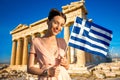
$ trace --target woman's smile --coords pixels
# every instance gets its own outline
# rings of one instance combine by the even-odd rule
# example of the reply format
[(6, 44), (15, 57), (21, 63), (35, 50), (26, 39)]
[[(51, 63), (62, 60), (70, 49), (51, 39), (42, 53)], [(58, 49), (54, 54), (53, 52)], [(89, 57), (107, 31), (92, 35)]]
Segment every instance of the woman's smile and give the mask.
[(53, 28), (53, 32), (55, 33), (59, 33), (60, 32), (59, 28)]

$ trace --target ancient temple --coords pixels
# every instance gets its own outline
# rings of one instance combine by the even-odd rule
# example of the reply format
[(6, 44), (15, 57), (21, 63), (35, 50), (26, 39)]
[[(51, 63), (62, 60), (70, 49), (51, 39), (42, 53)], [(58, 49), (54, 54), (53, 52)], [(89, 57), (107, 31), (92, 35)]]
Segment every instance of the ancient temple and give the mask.
[[(11, 60), (10, 65), (26, 65), (27, 63), (28, 55), (30, 54), (28, 54), (30, 46), (30, 40), (36, 37), (39, 37), (43, 36), (47, 29), (47, 23), (46, 25), (47, 20), (47, 16), (46, 18), (40, 20), (36, 22), (32, 23), (28, 26), (26, 25), (20, 24), (14, 29), (9, 33), (12, 35), (12, 49)], [(70, 27), (73, 23), (75, 18), (77, 17), (75, 16), (79, 16), (79, 17), (87, 19), (87, 12), (86, 8), (84, 4), (85, 4), (84, 0), (80, 0), (82, 1), (72, 2), (68, 5), (62, 6), (62, 12), (66, 14), (67, 18), (67, 21), (64, 27), (64, 40), (65, 38), (66, 42), (68, 42), (70, 34)], [(67, 57), (70, 63), (73, 64), (77, 65), (77, 67), (84, 67), (88, 65), (93, 63), (94, 62), (93, 58), (94, 59), (93, 55), (77, 49), (70, 47), (69, 46), (67, 53)], [(100, 58), (99, 56), (98, 59)]]

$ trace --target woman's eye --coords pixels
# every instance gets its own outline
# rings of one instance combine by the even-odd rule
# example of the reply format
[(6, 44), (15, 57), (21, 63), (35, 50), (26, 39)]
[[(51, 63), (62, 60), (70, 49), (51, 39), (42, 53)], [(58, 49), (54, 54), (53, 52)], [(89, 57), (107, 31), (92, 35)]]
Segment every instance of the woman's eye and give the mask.
[(55, 24), (58, 24), (56, 23), (58, 22), (54, 21)]

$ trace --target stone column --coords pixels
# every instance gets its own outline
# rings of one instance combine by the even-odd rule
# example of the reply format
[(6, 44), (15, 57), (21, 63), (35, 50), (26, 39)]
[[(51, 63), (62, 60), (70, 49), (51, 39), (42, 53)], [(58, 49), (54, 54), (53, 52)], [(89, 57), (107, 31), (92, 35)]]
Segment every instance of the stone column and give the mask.
[(73, 47), (70, 47), (70, 54), (71, 54), (70, 58), (71, 62), (69, 63), (74, 63), (75, 59), (74, 60), (75, 56), (75, 51)]
[(93, 58), (92, 54), (89, 54), (90, 60), (91, 65), (93, 62)]
[(36, 38), (35, 37), (35, 34), (32, 34), (32, 39)]
[(81, 50), (75, 49), (76, 54), (77, 58), (77, 62), (76, 62), (79, 67), (85, 67), (86, 65), (86, 56), (85, 58), (86, 54), (85, 52)]
[(27, 64), (28, 56), (28, 38), (26, 37), (24, 37), (24, 41), (23, 52), (22, 61), (22, 65), (26, 65)]
[(39, 37), (43, 37), (44, 36), (44, 32), (40, 32), (40, 34), (41, 36)]
[(101, 61), (100, 56), (97, 55), (97, 60), (99, 64)]
[(14, 39), (12, 43), (12, 47), (11, 60), (10, 65), (15, 65), (16, 53), (17, 41), (15, 40)]
[(90, 61), (89, 57), (90, 59), (89, 54), (90, 53), (86, 53), (86, 62), (88, 65)]
[(21, 65), (22, 61), (21, 59), (22, 57), (22, 46), (23, 48), (22, 43), (22, 39), (18, 39), (17, 49), (16, 58), (16, 65)]
[(46, 34), (47, 30), (43, 30), (45, 31), (40, 32), (42, 38), (45, 34)]
[[(75, 49), (75, 50), (77, 57), (77, 65), (81, 67), (85, 67), (86, 65), (86, 54), (85, 56), (86, 53), (85, 52), (81, 50)], [(84, 12), (82, 8), (81, 7), (79, 11), (80, 15), (77, 15), (82, 18), (86, 18), (85, 12)]]
[(88, 65), (91, 64), (92, 64), (92, 54), (90, 53), (86, 53), (86, 61)]
[[(64, 29), (64, 38), (66, 42), (67, 44), (68, 42), (70, 34), (70, 31), (68, 26), (65, 26)], [(67, 52), (67, 57), (69, 64), (71, 62), (70, 57), (70, 47), (68, 47)]]
[(41, 36), (40, 33), (39, 34), (38, 32), (34, 34), (36, 38), (37, 37), (40, 37)]

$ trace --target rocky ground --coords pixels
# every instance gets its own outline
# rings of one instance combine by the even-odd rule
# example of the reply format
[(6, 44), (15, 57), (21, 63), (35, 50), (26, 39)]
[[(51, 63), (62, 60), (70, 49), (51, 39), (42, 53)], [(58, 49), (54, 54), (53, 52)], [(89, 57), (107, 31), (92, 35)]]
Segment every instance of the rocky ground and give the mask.
[[(120, 80), (120, 62), (115, 62), (111, 63), (102, 63), (88, 70), (90, 72), (86, 74), (87, 73), (81, 74), (77, 74), (79, 73), (75, 74), (70, 74), (70, 75), (72, 79), (73, 80)], [(28, 74), (26, 70), (26, 66), (22, 66), (22, 69), (21, 66), (16, 66), (12, 67), (14, 66), (2, 65), (4, 66), (0, 67), (0, 80), (37, 80), (37, 76), (35, 75)]]

